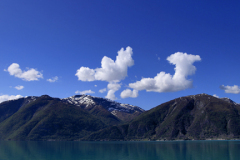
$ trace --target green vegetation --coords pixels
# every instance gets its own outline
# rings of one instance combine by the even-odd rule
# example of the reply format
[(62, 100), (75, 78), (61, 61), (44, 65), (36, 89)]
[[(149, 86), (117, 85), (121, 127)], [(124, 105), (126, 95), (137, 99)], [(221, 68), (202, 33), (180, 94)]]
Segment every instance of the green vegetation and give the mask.
[(0, 134), (1, 139), (12, 140), (75, 140), (93, 132), (106, 127), (107, 125), (99, 119), (93, 115), (86, 111), (80, 108), (73, 105), (61, 103), (59, 100), (44, 96), (42, 96), (35, 101), (30, 103), (24, 107), (21, 108), (15, 113), (10, 117), (1, 123), (0, 124)]
[(183, 97), (167, 102), (141, 114), (129, 122), (120, 120), (101, 105), (90, 106), (86, 109), (67, 103), (62, 102), (60, 99), (50, 97), (45, 95), (31, 101), (23, 99), (5, 102), (0, 104), (0, 139), (5, 140), (95, 140), (99, 141), (120, 140), (164, 140), (215, 139), (240, 139), (240, 105), (228, 102), (205, 94)]
[[(142, 114), (129, 123), (125, 125), (116, 126), (101, 130), (96, 133), (92, 133), (89, 137), (83, 137), (87, 140), (116, 140), (116, 137), (121, 140), (142, 140), (146, 139), (155, 140), (168, 140), (211, 139), (240, 139), (240, 119), (239, 110), (240, 106), (225, 101), (205, 94), (202, 95), (198, 95), (186, 97), (182, 97), (168, 102), (160, 105)], [(113, 139), (111, 135), (116, 135)]]

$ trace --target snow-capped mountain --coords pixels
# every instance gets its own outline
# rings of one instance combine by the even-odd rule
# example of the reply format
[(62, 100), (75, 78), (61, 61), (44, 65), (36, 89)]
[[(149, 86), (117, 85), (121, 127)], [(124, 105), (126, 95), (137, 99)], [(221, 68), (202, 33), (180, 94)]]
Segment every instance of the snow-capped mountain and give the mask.
[[(97, 97), (95, 97), (88, 95), (75, 95), (70, 97), (62, 99), (61, 100), (67, 103), (69, 103), (78, 106), (87, 110), (91, 110), (94, 106), (101, 106), (103, 107), (112, 114), (122, 120), (126, 120), (126, 118), (129, 119), (129, 120), (136, 116), (140, 114), (145, 111), (142, 108), (135, 106), (127, 104), (123, 104), (118, 102), (113, 101), (109, 99)], [(132, 118), (130, 118), (131, 116)]]
[[(145, 111), (142, 108), (135, 106), (127, 104), (124, 104), (110, 100), (105, 98), (95, 97), (88, 95), (75, 95), (70, 97), (61, 99), (57, 98), (53, 98), (64, 103), (66, 104), (70, 104), (76, 106), (81, 107), (81, 108), (91, 112), (93, 114), (100, 114), (100, 113), (105, 115), (105, 117), (109, 114), (110, 114), (118, 120), (126, 122), (131, 120)], [(40, 97), (34, 96), (27, 96), (25, 97), (20, 97), (22, 98), (1, 102), (4, 103), (12, 102), (14, 103), (18, 101), (20, 103), (16, 105), (16, 109), (19, 109), (38, 99)], [(41, 97), (43, 98), (51, 98), (53, 97), (51, 97), (47, 95), (42, 95)]]
[(201, 139), (240, 139), (240, 105), (236, 104), (228, 98), (223, 99), (205, 94), (197, 94), (184, 97), (180, 97), (165, 103), (159, 105), (146, 112), (141, 108), (127, 104), (123, 104), (103, 98), (94, 97), (86, 95), (78, 95), (62, 99), (51, 97), (47, 95), (43, 95), (39, 97), (35, 97), (31, 96), (7, 101), (0, 103), (0, 140), (92, 140), (139, 140), (144, 139), (161, 140), (170, 139), (168, 140)]

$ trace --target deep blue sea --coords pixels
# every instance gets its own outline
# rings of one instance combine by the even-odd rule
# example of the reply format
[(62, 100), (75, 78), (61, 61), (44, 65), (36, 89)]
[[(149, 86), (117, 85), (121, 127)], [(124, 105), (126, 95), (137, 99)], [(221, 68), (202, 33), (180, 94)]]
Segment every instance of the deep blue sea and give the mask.
[(31, 141), (0, 141), (0, 160), (240, 160), (240, 141), (175, 141), (153, 142), (53, 142)]

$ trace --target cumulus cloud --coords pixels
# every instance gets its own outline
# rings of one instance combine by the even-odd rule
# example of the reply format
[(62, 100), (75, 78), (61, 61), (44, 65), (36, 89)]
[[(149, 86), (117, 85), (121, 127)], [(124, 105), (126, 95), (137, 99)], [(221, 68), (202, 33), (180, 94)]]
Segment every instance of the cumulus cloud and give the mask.
[(85, 90), (83, 91), (76, 91), (75, 94), (91, 94), (96, 93), (94, 91), (90, 90)]
[(19, 85), (15, 87), (15, 89), (20, 90), (21, 90), (25, 87), (23, 86)]
[(239, 94), (240, 93), (240, 89), (238, 85), (231, 86), (227, 86), (221, 85), (220, 88), (221, 89), (225, 91), (225, 93)]
[(38, 71), (32, 68), (31, 68), (26, 71), (22, 71), (20, 68), (19, 64), (15, 63), (12, 63), (8, 68), (7, 70), (9, 73), (11, 75), (26, 81), (33, 81), (41, 79), (39, 78), (43, 78), (42, 72), (41, 74), (39, 71)]
[(78, 77), (78, 80), (85, 81), (92, 81), (96, 80), (95, 77), (95, 70), (93, 69), (87, 68), (89, 67), (80, 67), (82, 68), (78, 69), (76, 74), (74, 75)]
[(0, 98), (0, 103), (4, 101), (12, 100), (21, 98), (24, 96), (18, 95), (1, 95)]
[(56, 82), (58, 80), (58, 76), (56, 76), (51, 79), (47, 79), (48, 82)]
[(87, 67), (82, 67), (79, 69), (78, 69), (76, 74), (75, 74), (78, 78), (78, 80), (85, 81), (92, 81), (97, 80), (111, 82), (113, 81), (118, 82), (123, 79), (127, 76), (127, 71), (128, 67), (131, 67), (134, 63), (133, 59), (132, 58), (132, 49), (131, 47), (127, 47), (125, 51), (122, 47), (118, 52), (118, 56), (116, 56), (116, 61), (115, 61), (108, 57), (104, 56), (102, 59), (101, 64), (101, 68), (91, 69)]
[(104, 97), (112, 100), (116, 100), (117, 98), (115, 96), (115, 92), (119, 90), (121, 88), (121, 84), (116, 83), (114, 82), (110, 82), (107, 87), (108, 89), (108, 91), (107, 96)]
[(105, 88), (101, 89), (100, 88), (99, 92), (102, 93), (106, 92), (108, 90)]
[[(132, 48), (130, 47), (125, 48), (127, 49), (121, 48), (118, 52), (118, 54), (115, 61), (110, 58), (106, 56), (103, 57), (101, 63), (101, 68), (91, 69), (87, 67), (82, 67), (78, 69), (75, 75), (76, 76), (78, 77), (78, 80), (85, 81), (96, 81), (96, 80), (109, 82), (109, 86), (115, 84), (115, 85), (126, 77), (128, 68), (134, 65), (134, 61), (132, 58), (132, 53), (133, 55)], [(111, 89), (110, 90), (108, 86), (109, 91), (106, 97), (113, 100), (116, 98), (114, 94), (117, 90)]]
[[(129, 83), (129, 87), (139, 91), (139, 90), (143, 90), (157, 92), (173, 92), (182, 90), (193, 87), (192, 86), (192, 81), (186, 78), (190, 75), (194, 74), (196, 70), (196, 68), (193, 64), (194, 62), (202, 60), (201, 59), (199, 55), (193, 55), (185, 53), (179, 52), (177, 52), (167, 57), (167, 59), (171, 65), (172, 64), (175, 65), (175, 74), (173, 75), (163, 72), (163, 71), (159, 73), (153, 78), (142, 78), (141, 80), (134, 83)], [(127, 95), (123, 97), (127, 98)]]
[(128, 98), (129, 97), (134, 98), (138, 97), (138, 91), (136, 90), (131, 91), (130, 89), (125, 89), (127, 90), (122, 91), (120, 96), (122, 97), (120, 98)]

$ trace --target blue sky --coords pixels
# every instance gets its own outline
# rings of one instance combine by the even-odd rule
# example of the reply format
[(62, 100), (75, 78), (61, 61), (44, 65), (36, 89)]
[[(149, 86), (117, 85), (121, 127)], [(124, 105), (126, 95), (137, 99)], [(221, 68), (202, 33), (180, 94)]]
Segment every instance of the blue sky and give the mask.
[[(235, 0), (229, 1), (216, 0), (210, 1), (181, 1), (175, 0), (165, 1), (149, 0), (151, 1), (131, 0), (112, 1), (108, 0), (98, 1), (99, 0), (86, 1), (54, 0), (50, 1), (44, 0), (39, 1), (25, 0), (1, 0), (0, 5), (0, 74), (1, 78), (0, 89), (0, 100), (5, 100), (16, 97), (25, 96), (39, 96), (45, 94), (55, 97), (64, 98), (87, 91), (93, 96), (110, 98), (122, 103), (126, 103), (139, 106), (147, 110), (169, 100), (183, 96), (204, 93), (221, 97), (228, 97), (239, 104), (240, 83), (239, 64), (240, 54), (240, 1)], [(98, 91), (106, 89), (102, 94)]]

